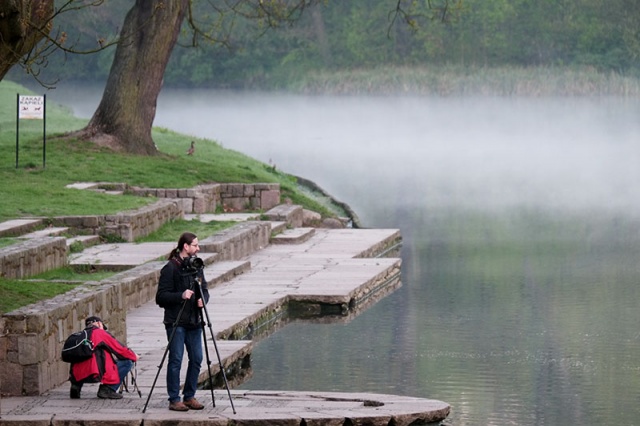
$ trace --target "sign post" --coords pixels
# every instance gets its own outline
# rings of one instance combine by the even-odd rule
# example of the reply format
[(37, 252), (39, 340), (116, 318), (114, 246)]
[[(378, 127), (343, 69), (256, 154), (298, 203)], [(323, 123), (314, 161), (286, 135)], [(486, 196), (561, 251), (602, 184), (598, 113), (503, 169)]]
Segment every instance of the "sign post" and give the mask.
[(36, 119), (43, 120), (43, 168), (45, 168), (46, 158), (46, 95), (40, 96), (22, 96), (17, 93), (17, 108), (16, 131), (16, 168), (18, 168), (19, 160), (19, 123), (20, 119)]

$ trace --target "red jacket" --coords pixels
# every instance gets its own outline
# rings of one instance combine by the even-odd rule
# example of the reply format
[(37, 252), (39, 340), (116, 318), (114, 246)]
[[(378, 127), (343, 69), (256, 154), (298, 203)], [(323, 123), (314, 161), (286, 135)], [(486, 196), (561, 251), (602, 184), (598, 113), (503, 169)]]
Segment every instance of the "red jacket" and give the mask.
[(77, 363), (71, 365), (71, 374), (74, 380), (78, 382), (101, 382), (106, 385), (111, 385), (121, 383), (116, 365), (111, 353), (118, 358), (136, 361), (136, 354), (131, 350), (123, 345), (108, 332), (95, 326), (92, 331), (91, 338), (95, 348), (93, 355), (90, 359)]

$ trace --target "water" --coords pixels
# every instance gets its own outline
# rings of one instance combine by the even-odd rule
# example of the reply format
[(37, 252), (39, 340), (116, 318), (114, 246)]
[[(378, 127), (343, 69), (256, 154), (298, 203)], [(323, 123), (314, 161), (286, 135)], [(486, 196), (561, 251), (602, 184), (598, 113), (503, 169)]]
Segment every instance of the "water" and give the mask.
[[(640, 425), (640, 339), (639, 234), (640, 102), (636, 100), (608, 99), (449, 99), (402, 97), (319, 97), (221, 92), (164, 90), (159, 101), (156, 125), (212, 139), (291, 173), (307, 177), (352, 206), (366, 226), (400, 228), (403, 234), (403, 287), (346, 324), (291, 324), (256, 344), (253, 356), (253, 377), (242, 388), (392, 393), (438, 399), (451, 403), (452, 412), (445, 425)], [(60, 90), (50, 98), (73, 105), (79, 115), (91, 115), (101, 91), (79, 97), (71, 90)]]

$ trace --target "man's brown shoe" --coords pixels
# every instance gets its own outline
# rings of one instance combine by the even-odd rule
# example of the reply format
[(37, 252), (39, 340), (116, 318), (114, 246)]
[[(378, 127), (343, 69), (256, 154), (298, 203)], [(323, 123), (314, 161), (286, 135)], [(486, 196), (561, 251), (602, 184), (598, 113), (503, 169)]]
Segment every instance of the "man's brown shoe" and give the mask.
[(200, 410), (204, 409), (204, 405), (203, 405), (200, 403), (194, 398), (187, 400), (184, 401), (184, 405), (185, 405), (190, 409), (196, 410)]
[(169, 410), (176, 411), (188, 411), (189, 409), (189, 407), (184, 403), (180, 401), (175, 401), (177, 402), (170, 402), (169, 409)]

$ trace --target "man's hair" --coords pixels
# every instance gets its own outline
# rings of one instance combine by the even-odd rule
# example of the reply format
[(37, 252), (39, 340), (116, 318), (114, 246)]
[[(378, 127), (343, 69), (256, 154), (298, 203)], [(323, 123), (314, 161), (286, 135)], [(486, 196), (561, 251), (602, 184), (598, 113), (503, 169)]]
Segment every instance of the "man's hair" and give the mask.
[(101, 318), (97, 316), (91, 316), (85, 319), (85, 326), (87, 327), (93, 324), (98, 322), (102, 322)]
[(197, 237), (196, 235), (190, 232), (184, 232), (180, 237), (177, 244), (176, 248), (172, 250), (168, 257), (168, 260), (178, 257), (183, 248), (184, 244), (191, 244)]
[(89, 316), (85, 321), (85, 327), (87, 327), (92, 326), (98, 322), (102, 322), (103, 326), (103, 328), (106, 332), (108, 329), (108, 327), (107, 326), (101, 318), (97, 316)]

